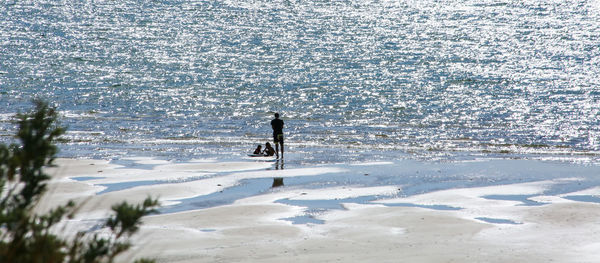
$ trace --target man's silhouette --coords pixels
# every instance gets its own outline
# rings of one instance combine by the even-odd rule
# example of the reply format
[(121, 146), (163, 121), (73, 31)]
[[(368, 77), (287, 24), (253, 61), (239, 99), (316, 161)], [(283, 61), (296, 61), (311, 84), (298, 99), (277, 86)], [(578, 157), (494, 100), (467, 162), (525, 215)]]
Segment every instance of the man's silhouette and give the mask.
[(283, 158), (284, 150), (284, 141), (283, 130), (284, 122), (280, 119), (279, 118), (279, 113), (274, 114), (275, 118), (271, 122), (272, 130), (273, 128), (273, 133), (275, 148), (275, 153), (277, 157), (278, 159), (279, 157), (279, 144), (281, 147), (281, 158)]

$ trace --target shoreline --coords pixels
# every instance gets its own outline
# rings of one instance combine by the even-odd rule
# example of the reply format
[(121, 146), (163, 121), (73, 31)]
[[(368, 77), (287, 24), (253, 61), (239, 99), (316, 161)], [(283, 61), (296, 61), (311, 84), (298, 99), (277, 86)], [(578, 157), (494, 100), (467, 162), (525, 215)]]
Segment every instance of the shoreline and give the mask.
[[(197, 160), (180, 163), (138, 157), (126, 166), (101, 160), (57, 159), (58, 167), (47, 170), (53, 178), (49, 185), (48, 198), (44, 198), (38, 208), (42, 211), (72, 199), (81, 205), (79, 211), (68, 223), (70, 231), (89, 229), (107, 214), (111, 205), (124, 200), (134, 204), (149, 195), (158, 197), (164, 207), (181, 207), (179, 211), (145, 217), (139, 233), (134, 236), (132, 249), (118, 258), (118, 262), (129, 262), (138, 257), (156, 258), (158, 262), (278, 262), (291, 260), (303, 262), (398, 262), (513, 262), (518, 259), (533, 262), (597, 262), (600, 258), (596, 252), (600, 246), (600, 203), (592, 197), (600, 196), (600, 187), (593, 178), (598, 168), (588, 166), (521, 160), (488, 161), (469, 163), (432, 164), (416, 161), (382, 162), (328, 165), (278, 170), (273, 168), (274, 162)], [(270, 188), (273, 177), (284, 177), (285, 187)], [(131, 184), (126, 187), (98, 194), (116, 184)], [(228, 198), (228, 202), (211, 206), (200, 205)], [(141, 180), (156, 182), (151, 184), (140, 184)], [(529, 174), (528, 178), (517, 179), (524, 174)]]

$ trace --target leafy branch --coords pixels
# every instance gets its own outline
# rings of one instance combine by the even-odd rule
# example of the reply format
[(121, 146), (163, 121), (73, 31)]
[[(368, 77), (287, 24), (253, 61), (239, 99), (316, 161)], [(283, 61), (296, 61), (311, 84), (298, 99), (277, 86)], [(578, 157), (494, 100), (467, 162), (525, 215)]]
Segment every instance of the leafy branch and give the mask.
[[(157, 200), (148, 197), (141, 205), (133, 205), (123, 202), (112, 207), (114, 215), (108, 218), (104, 225), (111, 231), (108, 236), (101, 237), (80, 231), (71, 240), (55, 235), (51, 228), (67, 217), (72, 217), (76, 210), (76, 204), (72, 202), (54, 208), (45, 214), (37, 215), (33, 211), (46, 189), (46, 183), (51, 177), (44, 173), (43, 168), (52, 166), (58, 149), (54, 143), (67, 130), (58, 125), (58, 114), (55, 108), (49, 107), (45, 101), (35, 101), (35, 111), (24, 114), (17, 114), (16, 121), (19, 127), (16, 136), (19, 142), (8, 145), (0, 144), (0, 258), (2, 262), (41, 263), (65, 262), (74, 263), (90, 263), (113, 262), (115, 257), (130, 248), (129, 238), (138, 231), (143, 216), (156, 212)], [(135, 262), (145, 263), (154, 262), (153, 260), (142, 259)]]

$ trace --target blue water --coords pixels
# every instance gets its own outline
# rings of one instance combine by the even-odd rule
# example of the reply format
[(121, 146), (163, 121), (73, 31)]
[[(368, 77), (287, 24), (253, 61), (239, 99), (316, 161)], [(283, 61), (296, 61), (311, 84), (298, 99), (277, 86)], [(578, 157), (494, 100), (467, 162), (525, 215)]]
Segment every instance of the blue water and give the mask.
[(521, 224), (523, 223), (516, 222), (512, 220), (506, 219), (489, 218), (485, 217), (478, 217), (474, 219), (483, 221), (488, 223), (497, 224), (511, 224), (516, 225)]
[(519, 205), (530, 206), (541, 206), (549, 203), (538, 202), (529, 199), (536, 196), (537, 195), (488, 195), (486, 196), (482, 196), (483, 198), (488, 199), (495, 200), (516, 201), (522, 202), (523, 203)]
[[(555, 180), (554, 184), (538, 193), (525, 195), (507, 194), (484, 195), (482, 198), (493, 200), (519, 201), (524, 206), (541, 206), (549, 203), (532, 201), (537, 197), (552, 195), (575, 201), (600, 203), (600, 197), (587, 195), (571, 195), (574, 192), (600, 186), (599, 170), (597, 166), (566, 163), (522, 160), (490, 160), (478, 162), (462, 162), (458, 163), (440, 162), (428, 162), (413, 160), (404, 160), (386, 164), (353, 166), (350, 170), (347, 164), (327, 165), (341, 170), (312, 176), (283, 177), (284, 186), (272, 187), (273, 178), (253, 178), (241, 180), (236, 184), (212, 193), (178, 200), (177, 204), (164, 207), (158, 210), (163, 214), (202, 209), (233, 204), (239, 200), (259, 195), (281, 192), (295, 192), (291, 196), (308, 195), (309, 199), (283, 198), (274, 202), (294, 206), (305, 207), (300, 215), (288, 218), (281, 218), (296, 224), (320, 224), (324, 222), (319, 216), (329, 211), (345, 209), (343, 203), (376, 204), (391, 207), (411, 207), (443, 211), (457, 211), (465, 207), (444, 204), (446, 200), (440, 200), (436, 203), (428, 204), (413, 203), (402, 201), (395, 203), (389, 201), (381, 202), (379, 200), (411, 196), (430, 192), (450, 189), (515, 184), (548, 180)], [(376, 186), (392, 186), (398, 189), (376, 195), (369, 194), (340, 198), (311, 198), (308, 189), (371, 187)], [(151, 182), (140, 181), (105, 185), (107, 189), (98, 194), (146, 185)], [(487, 222), (501, 224), (516, 223), (507, 219), (481, 217), (476, 219)], [(164, 184), (169, 182), (156, 181), (151, 184)], [(216, 176), (228, 176), (228, 172)], [(577, 178), (577, 180), (563, 180), (567, 178)]]
[(9, 1), (0, 3), (0, 141), (9, 142), (15, 128), (9, 117), (30, 108), (33, 97), (46, 98), (61, 111), (63, 124), (70, 128), (61, 146), (61, 157), (121, 158), (127, 156), (152, 156), (171, 159), (186, 159), (208, 157), (226, 158), (243, 156), (259, 143), (270, 140), (271, 129), (268, 123), (274, 112), (280, 112), (286, 124), (286, 146), (294, 158), (288, 158), (286, 164), (317, 163), (414, 157), (429, 160), (497, 157), (545, 159), (600, 163), (600, 4), (596, 1), (509, 1), (479, 0), (458, 1), (318, 0), (305, 1), (285, 0), (246, 1), (242, 0), (202, 1), (161, 0), (157, 1)]

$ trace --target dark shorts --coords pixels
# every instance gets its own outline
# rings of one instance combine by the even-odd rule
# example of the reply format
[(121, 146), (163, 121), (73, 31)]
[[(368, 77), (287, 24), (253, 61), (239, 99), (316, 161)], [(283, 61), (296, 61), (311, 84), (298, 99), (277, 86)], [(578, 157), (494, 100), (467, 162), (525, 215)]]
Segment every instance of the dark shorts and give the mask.
[(284, 138), (283, 134), (273, 134), (274, 142), (274, 143), (278, 143), (278, 142), (282, 143), (284, 142)]

